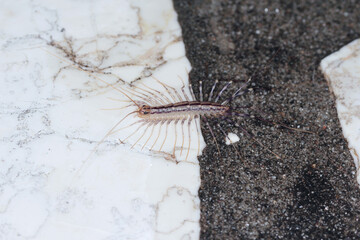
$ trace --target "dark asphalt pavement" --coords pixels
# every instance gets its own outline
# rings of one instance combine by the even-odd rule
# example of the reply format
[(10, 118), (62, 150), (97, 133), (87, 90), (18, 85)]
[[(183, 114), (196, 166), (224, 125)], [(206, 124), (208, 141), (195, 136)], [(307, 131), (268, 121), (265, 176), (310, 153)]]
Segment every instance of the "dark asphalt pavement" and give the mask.
[[(238, 110), (253, 115), (261, 114), (263, 118), (292, 127), (313, 131), (313, 134), (294, 131), (258, 119), (237, 117), (222, 119), (212, 119), (210, 123), (214, 130), (221, 149), (221, 157), (206, 125), (201, 126), (208, 145), (200, 159), (202, 185), (199, 193), (201, 201), (201, 239), (360, 239), (360, 190), (355, 180), (355, 166), (341, 131), (333, 99), (326, 82), (318, 68), (322, 59), (360, 36), (360, 1), (223, 1), (192, 1), (176, 0), (174, 4), (181, 24), (188, 57), (193, 67), (190, 77), (197, 95), (199, 79), (204, 81), (204, 93), (208, 94), (215, 80), (220, 80), (222, 85), (231, 80), (240, 81), (253, 77), (246, 94), (232, 101), (232, 107), (252, 107)], [(225, 145), (223, 135), (217, 126), (218, 121), (226, 132), (234, 132), (242, 135), (240, 141), (235, 145), (241, 156), (237, 155), (232, 146)], [(241, 126), (255, 136), (257, 140), (281, 156), (280, 160), (243, 133)], [(241, 83), (237, 82), (224, 96), (228, 98)]]

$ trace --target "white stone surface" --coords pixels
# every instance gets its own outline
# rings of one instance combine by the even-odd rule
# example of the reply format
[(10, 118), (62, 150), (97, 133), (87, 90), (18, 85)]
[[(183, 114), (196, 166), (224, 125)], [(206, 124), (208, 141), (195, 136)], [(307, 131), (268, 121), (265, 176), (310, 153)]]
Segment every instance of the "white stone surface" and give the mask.
[[(181, 136), (177, 138), (175, 158), (171, 157), (175, 138), (174, 127), (170, 125), (162, 154), (149, 151), (149, 143), (142, 150), (143, 142), (132, 147), (140, 135), (131, 137), (121, 145), (120, 140), (135, 131), (133, 126), (110, 135), (98, 146), (105, 134), (126, 114), (137, 109), (127, 107), (115, 110), (102, 110), (127, 106), (125, 95), (105, 83), (114, 84), (118, 89), (132, 84), (143, 87), (142, 83), (164, 92), (164, 88), (151, 75), (179, 90), (182, 85), (179, 76), (188, 84), (187, 72), (191, 68), (186, 58), (177, 17), (170, 0), (112, 0), (98, 1), (22, 0), (18, 1), (4, 0), (0, 9), (0, 85), (0, 239), (87, 239), (197, 239), (199, 235), (199, 220), (200, 216), (198, 190), (200, 184), (199, 165), (196, 157), (198, 150), (205, 146), (201, 135), (198, 148), (198, 136), (194, 123), (191, 128), (191, 141), (189, 157), (185, 158), (189, 136), (185, 134), (185, 144), (181, 148)], [(153, 148), (158, 149), (165, 136), (165, 127), (162, 127), (159, 141)], [(124, 126), (138, 120), (134, 114), (123, 122)]]
[(360, 185), (360, 168), (359, 170), (360, 162), (360, 39), (358, 39), (345, 46), (338, 51), (323, 59), (321, 63), (321, 69), (325, 76), (329, 84), (330, 88), (334, 94), (336, 99), (336, 105), (338, 114), (343, 131), (344, 136), (347, 140), (350, 151), (354, 159), (357, 172), (357, 180)]
[(226, 136), (225, 141), (226, 145), (234, 144), (235, 143), (239, 141), (241, 139), (234, 133), (228, 133), (227, 138)]

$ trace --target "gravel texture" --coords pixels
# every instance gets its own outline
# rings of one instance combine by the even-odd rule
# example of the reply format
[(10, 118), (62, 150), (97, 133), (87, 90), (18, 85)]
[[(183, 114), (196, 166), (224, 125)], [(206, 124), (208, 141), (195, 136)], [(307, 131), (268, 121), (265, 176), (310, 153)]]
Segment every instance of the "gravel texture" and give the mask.
[[(222, 99), (226, 99), (246, 78), (253, 77), (245, 94), (231, 101), (232, 108), (247, 107), (237, 110), (255, 116), (261, 116), (269, 121), (259, 120), (253, 117), (236, 117), (216, 118), (209, 120), (220, 146), (220, 156), (208, 128), (202, 121), (202, 130), (208, 145), (200, 159), (202, 185), (199, 192), (201, 203), (201, 239), (360, 239), (360, 191), (355, 179), (355, 167), (341, 131), (333, 99), (325, 80), (318, 68), (320, 60), (360, 36), (360, 3), (355, 1), (220, 1), (193, 1), (175, 0), (174, 4), (181, 24), (188, 57), (193, 67), (190, 75), (197, 97), (199, 80), (204, 80), (204, 95), (208, 95), (215, 80), (219, 79), (222, 86), (232, 79), (235, 83)], [(236, 145), (227, 146), (218, 122), (226, 133), (233, 132), (242, 137)], [(280, 160), (245, 134), (242, 127), (255, 136), (257, 140), (280, 156)], [(312, 131), (313, 133), (299, 132), (269, 123), (270, 120), (287, 126)]]

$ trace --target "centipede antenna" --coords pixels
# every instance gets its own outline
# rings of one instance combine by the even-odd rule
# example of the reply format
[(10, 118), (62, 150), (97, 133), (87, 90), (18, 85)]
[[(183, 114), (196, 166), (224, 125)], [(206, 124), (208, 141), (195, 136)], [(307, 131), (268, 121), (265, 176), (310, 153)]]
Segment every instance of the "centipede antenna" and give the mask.
[(134, 148), (134, 147), (140, 140), (145, 134), (147, 132), (148, 128), (146, 128), (141, 136), (131, 147), (131, 149)]
[(190, 101), (190, 100), (184, 89), (185, 89), (185, 84), (182, 78), (178, 75), (178, 78), (181, 80), (182, 84), (182, 85), (181, 89), (184, 96), (186, 100), (186, 101)]
[(199, 126), (198, 126), (200, 119), (198, 115), (196, 115), (195, 118), (195, 123), (198, 139), (198, 147), (197, 156), (199, 156), (200, 152), (200, 137)]
[(151, 125), (153, 125), (153, 126), (149, 137), (144, 144), (141, 149), (142, 151), (152, 136), (153, 133), (156, 125), (160, 122), (159, 121), (157, 122)]
[(184, 137), (185, 139), (184, 132), (184, 124), (186, 120), (186, 118), (184, 118), (181, 122), (181, 127), (182, 125), (181, 129), (182, 127), (182, 144), (181, 146), (180, 157), (182, 154), (184, 143)]
[(168, 128), (170, 121), (167, 121), (166, 125), (165, 136), (161, 146), (159, 150), (159, 153), (161, 151), (164, 144), (167, 138)]
[(129, 100), (116, 99), (111, 97), (106, 97), (110, 100), (120, 102), (133, 102)]
[(191, 134), (190, 136), (191, 132), (190, 130), (191, 124), (191, 123), (193, 119), (192, 117), (189, 117), (188, 122), (188, 135), (189, 141), (187, 154), (185, 160), (186, 163), (190, 150), (191, 142)]
[(161, 132), (161, 128), (164, 123), (164, 121), (161, 121), (160, 123), (158, 136), (157, 137), (155, 141), (151, 147), (150, 150), (151, 151), (157, 142), (159, 138)]
[(232, 144), (231, 144), (231, 140), (230, 139), (223, 129), (219, 123), (217, 123), (217, 125), (222, 133), (223, 133), (226, 139), (229, 140), (230, 143), (232, 147), (233, 147), (235, 151), (241, 160), (241, 156), (236, 147)]
[(145, 122), (143, 121), (145, 120), (141, 119), (137, 121), (124, 127), (117, 129), (109, 134), (113, 134), (121, 131), (132, 126), (133, 126), (138, 123)]
[(118, 108), (102, 108), (99, 110), (107, 110), (105, 111), (112, 110), (121, 110), (135, 105), (131, 104), (129, 105), (128, 105)]
[(200, 98), (201, 103), (203, 100), (203, 90), (202, 83), (203, 83), (201, 79), (199, 82), (199, 86)]
[(218, 143), (211, 127), (206, 117), (203, 117), (203, 119), (204, 119), (207, 126), (213, 138), (217, 148), (219, 156), (220, 156), (220, 151)]
[(222, 94), (228, 87), (229, 86), (232, 84), (232, 81), (229, 81), (222, 89), (219, 93), (215, 100), (215, 102), (217, 102), (221, 96)]
[(127, 94), (121, 89), (118, 89), (120, 88), (114, 86), (114, 85), (107, 82), (93, 74), (85, 70), (80, 67), (75, 65), (69, 61), (60, 57), (45, 49), (40, 47), (40, 49), (57, 58), (64, 62), (69, 64), (75, 68), (86, 73), (94, 78), (117, 91), (118, 91), (121, 93), (130, 100), (138, 107), (140, 108), (140, 106)]
[(217, 84), (219, 81), (216, 79), (214, 84), (213, 85), (209, 96), (208, 100), (210, 103), (213, 96), (213, 94)]
[(119, 126), (122, 121), (126, 119), (126, 118), (132, 114), (137, 113), (137, 111), (135, 111), (128, 113), (128, 114), (115, 124), (107, 133), (95, 147), (95, 149), (90, 153), (92, 154), (96, 149), (106, 138), (112, 134), (113, 134), (113, 130), (118, 126)]
[(121, 124), (121, 122), (129, 116), (135, 113), (137, 113), (137, 111), (134, 111), (129, 113), (114, 125), (105, 135), (95, 146), (93, 150), (92, 150), (88, 156), (81, 165), (79, 169), (76, 172), (74, 176), (75, 177), (77, 177), (85, 166), (89, 159), (94, 153), (97, 149), (105, 140), (108, 136), (112, 134), (113, 130), (119, 125)]

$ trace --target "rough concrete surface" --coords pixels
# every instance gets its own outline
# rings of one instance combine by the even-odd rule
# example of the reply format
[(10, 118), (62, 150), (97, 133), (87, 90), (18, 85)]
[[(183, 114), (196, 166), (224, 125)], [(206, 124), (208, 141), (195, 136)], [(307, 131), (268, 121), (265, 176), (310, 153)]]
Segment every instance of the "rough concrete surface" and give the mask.
[[(360, 239), (360, 191), (354, 176), (355, 171), (354, 164), (341, 131), (333, 99), (324, 78), (318, 69), (320, 60), (360, 36), (360, 3), (356, 1), (220, 1), (189, 1), (180, 0), (173, 2), (178, 13), (188, 57), (193, 67), (190, 75), (197, 97), (199, 80), (204, 80), (204, 94), (208, 95), (215, 80), (219, 79), (222, 86), (229, 80), (240, 81), (253, 77), (246, 93), (231, 102), (232, 108), (247, 107), (237, 110), (291, 127), (312, 131), (313, 133), (298, 132), (252, 117), (239, 117), (215, 118), (210, 121), (220, 147), (220, 156), (209, 130), (203, 121), (202, 130), (208, 145), (200, 159), (202, 184), (199, 193), (201, 201), (201, 239)], [(221, 125), (225, 132), (234, 132), (242, 136), (238, 144), (227, 146), (217, 122)], [(239, 126), (243, 127), (259, 141), (282, 157), (278, 159), (264, 147), (251, 140)], [(230, 96), (241, 83), (236, 81), (222, 99)], [(238, 150), (238, 155), (233, 146)]]

